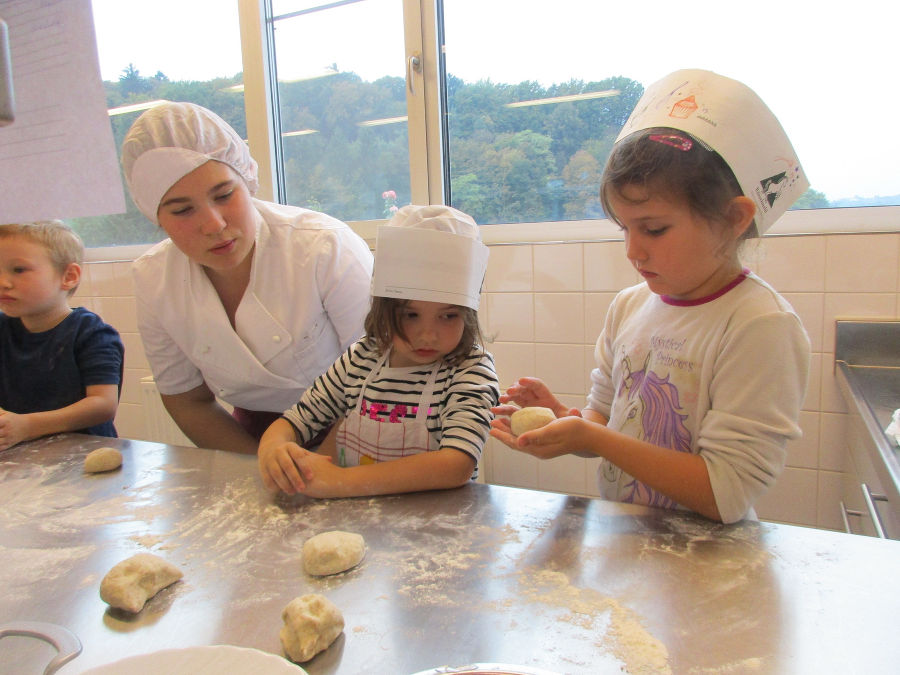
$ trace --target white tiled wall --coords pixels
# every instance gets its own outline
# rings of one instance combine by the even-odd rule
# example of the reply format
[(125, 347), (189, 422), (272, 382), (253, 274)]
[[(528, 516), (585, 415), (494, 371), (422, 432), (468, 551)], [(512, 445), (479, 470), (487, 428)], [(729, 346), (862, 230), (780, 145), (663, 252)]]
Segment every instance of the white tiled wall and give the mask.
[[(813, 357), (809, 390), (800, 419), (804, 437), (790, 444), (787, 467), (773, 490), (756, 506), (761, 518), (790, 523), (839, 529), (841, 525), (837, 506), (844, 456), (843, 417), (846, 411), (833, 376), (834, 322), (836, 318), (895, 318), (900, 316), (900, 233), (769, 237), (745, 249), (745, 262), (787, 297), (803, 320), (812, 341)], [(534, 375), (546, 380), (568, 405), (582, 407), (588, 389), (593, 347), (608, 305), (616, 291), (639, 280), (625, 258), (622, 241), (592, 243), (492, 245), (481, 315), (503, 385), (522, 375)], [(76, 301), (99, 313), (122, 333), (126, 349), (124, 388), (116, 424), (121, 436), (139, 438), (145, 435), (138, 380), (150, 374), (136, 329), (133, 287), (128, 263), (89, 263)], [(491, 439), (485, 453), (482, 475), (487, 482), (590, 495), (594, 494), (596, 461), (570, 457), (544, 462), (516, 453)]]

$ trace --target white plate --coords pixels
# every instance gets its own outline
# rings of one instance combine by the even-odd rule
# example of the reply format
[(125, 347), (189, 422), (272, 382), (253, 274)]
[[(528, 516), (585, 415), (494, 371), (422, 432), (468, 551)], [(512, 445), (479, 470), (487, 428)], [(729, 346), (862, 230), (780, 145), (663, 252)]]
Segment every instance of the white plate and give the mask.
[(255, 675), (261, 673), (268, 675), (307, 675), (306, 671), (282, 657), (254, 649), (225, 645), (216, 645), (164, 650), (130, 657), (85, 671), (81, 675), (158, 675), (162, 673), (169, 675), (221, 675), (225, 673), (232, 675)]

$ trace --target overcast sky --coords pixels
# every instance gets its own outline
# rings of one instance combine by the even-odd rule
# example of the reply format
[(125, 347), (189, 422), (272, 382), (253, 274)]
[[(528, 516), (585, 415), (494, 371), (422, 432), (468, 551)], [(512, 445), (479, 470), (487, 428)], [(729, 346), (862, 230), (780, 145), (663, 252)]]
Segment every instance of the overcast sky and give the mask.
[[(607, 3), (594, 0), (555, 0), (547, 4), (517, 0), (445, 0), (448, 72), (469, 82), (487, 78), (498, 84), (534, 80), (546, 85), (571, 79), (595, 80), (619, 74), (648, 84), (679, 68), (707, 68), (747, 83), (770, 105), (789, 134), (814, 188), (830, 198), (900, 194), (900, 173), (895, 168), (900, 146), (896, 123), (900, 115), (900, 89), (896, 85), (896, 39), (886, 3), (867, 0), (851, 2), (796, 0), (779, 3), (747, 3), (746, 14), (735, 14), (737, 2), (659, 1)], [(205, 80), (242, 71), (236, 0), (154, 0), (138, 4), (119, 0), (93, 0), (102, 78), (115, 81), (130, 62), (145, 76), (161, 71), (173, 80)], [(384, 75), (403, 75), (404, 58), (400, 20), (401, 0), (367, 0), (337, 9), (287, 20), (276, 31), (279, 77), (289, 80), (319, 71), (333, 63), (370, 81)], [(317, 2), (275, 0), (276, 14)], [(538, 23), (526, 8), (543, 8)]]

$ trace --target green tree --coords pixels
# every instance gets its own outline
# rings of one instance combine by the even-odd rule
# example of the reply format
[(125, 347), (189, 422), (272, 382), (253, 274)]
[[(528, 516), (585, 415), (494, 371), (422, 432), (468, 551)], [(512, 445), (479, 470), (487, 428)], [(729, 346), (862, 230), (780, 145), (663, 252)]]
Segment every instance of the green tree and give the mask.
[(602, 168), (596, 157), (586, 150), (577, 150), (561, 173), (566, 187), (565, 200), (563, 208), (565, 218), (570, 219), (599, 218), (604, 216), (600, 203), (599, 192)]
[[(619, 131), (644, 91), (639, 82), (620, 75), (596, 81), (571, 80), (547, 86), (531, 80), (510, 84), (481, 80), (469, 83), (451, 74), (447, 79), (451, 203), (484, 224), (603, 217), (598, 195), (603, 166)], [(333, 76), (279, 84), (281, 126), (283, 133), (284, 175), (288, 203), (323, 211), (344, 220), (377, 219), (384, 216), (383, 192), (394, 190), (398, 207), (410, 202), (409, 139), (406, 123), (371, 124), (375, 121), (406, 116), (406, 83), (402, 77), (383, 77), (368, 83), (354, 73), (340, 73), (335, 65)], [(127, 64), (117, 82), (103, 82), (109, 108), (159, 99), (193, 101), (216, 112), (246, 138), (246, 124), (243, 96), (227, 89), (242, 82), (242, 74), (205, 81), (172, 81), (159, 70), (153, 77), (143, 78), (133, 64)], [(73, 224), (89, 246), (158, 241), (165, 234), (140, 214), (126, 195), (127, 212), (116, 216), (74, 219)], [(110, 117), (115, 144), (119, 147), (139, 112)], [(823, 208), (830, 204), (823, 193), (810, 189), (793, 208)], [(574, 100), (541, 104), (542, 99), (587, 94)]]
[(129, 63), (122, 73), (119, 79), (120, 90), (126, 95), (139, 95), (145, 93), (151, 89), (152, 85), (146, 81), (146, 79), (140, 76), (139, 71), (135, 68), (133, 64)]
[(811, 188), (800, 196), (792, 206), (791, 209), (807, 209), (828, 208), (830, 205), (828, 200), (824, 194)]

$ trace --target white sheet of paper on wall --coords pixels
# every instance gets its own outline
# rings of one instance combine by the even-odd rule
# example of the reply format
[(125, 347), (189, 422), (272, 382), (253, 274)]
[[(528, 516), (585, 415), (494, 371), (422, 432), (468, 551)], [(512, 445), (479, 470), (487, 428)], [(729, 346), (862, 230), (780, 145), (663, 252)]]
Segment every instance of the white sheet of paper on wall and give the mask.
[(0, 15), (8, 26), (9, 61), (15, 105), (14, 120), (0, 129), (0, 222), (18, 222), (57, 218), (71, 218), (125, 212), (124, 195), (99, 67), (90, 0), (68, 0), (64, 2), (23, 2), (0, 0)]

